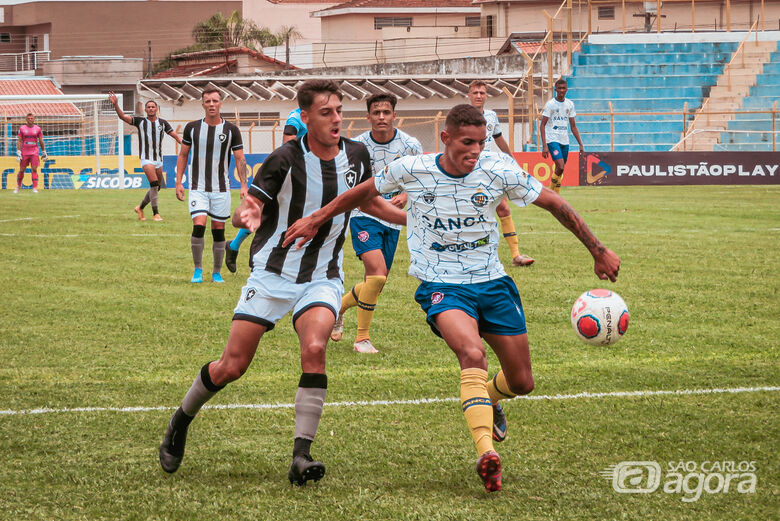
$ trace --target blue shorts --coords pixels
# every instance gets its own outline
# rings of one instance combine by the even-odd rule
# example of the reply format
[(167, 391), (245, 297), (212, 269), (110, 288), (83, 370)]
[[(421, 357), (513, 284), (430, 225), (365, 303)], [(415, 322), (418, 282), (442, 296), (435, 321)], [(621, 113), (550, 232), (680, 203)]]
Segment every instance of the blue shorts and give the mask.
[(555, 142), (551, 142), (547, 144), (548, 150), (553, 160), (563, 159), (564, 163), (567, 161), (569, 150), (569, 145), (565, 145)]
[(400, 231), (386, 226), (371, 218), (359, 216), (350, 219), (350, 231), (352, 239), (353, 248), (357, 256), (359, 256), (366, 252), (374, 250), (381, 250), (385, 260), (387, 270), (389, 271), (392, 265), (398, 242)]
[(512, 278), (506, 276), (499, 279), (475, 284), (453, 284), (430, 282), (422, 282), (415, 293), (415, 298), (427, 316), (427, 320), (433, 332), (439, 336), (441, 335), (435, 323), (435, 316), (444, 311), (452, 309), (462, 310), (477, 321), (480, 333), (485, 333), (508, 336), (521, 335), (527, 332), (524, 313), (519, 293)]

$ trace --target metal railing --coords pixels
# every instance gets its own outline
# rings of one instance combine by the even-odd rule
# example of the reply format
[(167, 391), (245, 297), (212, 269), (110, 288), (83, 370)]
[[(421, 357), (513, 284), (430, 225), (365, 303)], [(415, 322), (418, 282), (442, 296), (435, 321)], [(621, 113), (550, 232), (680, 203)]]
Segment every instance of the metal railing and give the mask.
[(0, 54), (0, 72), (29, 72), (34, 71), (44, 63), (49, 61), (51, 56), (50, 51), (30, 51), (32, 52), (14, 53), (4, 53)]

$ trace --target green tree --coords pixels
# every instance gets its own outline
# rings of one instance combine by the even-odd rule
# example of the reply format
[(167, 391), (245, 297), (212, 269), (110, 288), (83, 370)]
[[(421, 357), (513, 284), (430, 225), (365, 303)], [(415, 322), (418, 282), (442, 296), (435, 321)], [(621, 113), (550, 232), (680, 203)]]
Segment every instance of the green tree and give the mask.
[(279, 41), (278, 46), (283, 42), (285, 46), (286, 60), (289, 69), (290, 59), (290, 45), (297, 39), (302, 37), (302, 35), (295, 26), (282, 26), (275, 36)]
[(243, 19), (238, 11), (234, 11), (229, 17), (225, 17), (222, 13), (218, 12), (208, 19), (197, 23), (193, 29), (192, 35), (197, 44), (201, 44), (210, 49), (225, 47), (233, 47), (242, 46), (254, 49), (281, 44), (282, 40), (265, 27), (259, 27), (254, 21)]

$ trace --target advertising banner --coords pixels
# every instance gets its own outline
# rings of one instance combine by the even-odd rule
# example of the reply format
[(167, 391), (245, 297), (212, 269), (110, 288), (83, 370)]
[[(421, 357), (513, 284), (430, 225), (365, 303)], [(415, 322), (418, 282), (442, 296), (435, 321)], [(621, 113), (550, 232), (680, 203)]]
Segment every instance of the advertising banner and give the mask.
[[(163, 168), (166, 174), (166, 186), (171, 188), (175, 187), (175, 181), (176, 163), (179, 156), (164, 156), (163, 161)], [(250, 169), (250, 173), (248, 183), (251, 184), (253, 177), (259, 170), (264, 160), (270, 154), (245, 154), (245, 158)], [(235, 167), (235, 162), (232, 158), (229, 167), (229, 176), (231, 189), (240, 189), (240, 182), (236, 174)], [(183, 177), (182, 182), (185, 189), (189, 189), (189, 166)]]
[(579, 181), (581, 186), (605, 185), (609, 186), (630, 185), (701, 185), (780, 184), (780, 152), (727, 152), (610, 152), (584, 153), (579, 160)]
[[(120, 188), (120, 181), (117, 168), (118, 162), (118, 156), (101, 156), (101, 174), (95, 173), (96, 163), (96, 156), (50, 156), (46, 161), (41, 160), (38, 170), (39, 178), (39, 186), (48, 189), (79, 189)], [(149, 185), (141, 167), (139, 157), (125, 156), (124, 161), (124, 188), (148, 188)], [(17, 173), (19, 169), (19, 162), (15, 156), (0, 157), (1, 188), (12, 190), (17, 188)], [(23, 178), (21, 188), (32, 188), (32, 173), (28, 166)]]
[[(514, 154), (515, 159), (524, 170), (531, 174), (545, 186), (549, 187), (551, 176), (554, 170), (554, 164), (549, 155), (545, 160), (540, 152), (520, 152)], [(580, 181), (578, 169), (579, 159), (579, 152), (570, 152), (564, 169), (564, 174), (562, 186), (578, 186)]]

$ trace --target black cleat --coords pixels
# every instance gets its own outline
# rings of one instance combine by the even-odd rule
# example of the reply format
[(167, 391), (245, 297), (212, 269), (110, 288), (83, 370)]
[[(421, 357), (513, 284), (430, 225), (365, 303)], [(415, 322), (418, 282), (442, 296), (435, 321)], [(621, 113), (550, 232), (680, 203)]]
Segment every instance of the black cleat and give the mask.
[(323, 463), (318, 461), (313, 461), (312, 457), (308, 454), (301, 454), (294, 456), (288, 473), (288, 477), (291, 484), (301, 486), (305, 485), (307, 481), (311, 480), (318, 481), (325, 475), (325, 467)]
[(229, 244), (228, 244), (225, 251), (225, 264), (228, 269), (231, 273), (235, 273), (237, 269), (236, 263), (239, 251), (231, 248)]
[(164, 471), (170, 473), (174, 473), (179, 467), (183, 458), (186, 442), (188, 423), (177, 421), (180, 415), (184, 414), (179, 408), (173, 416), (170, 421), (162, 442), (159, 449), (159, 455), (160, 463)]

